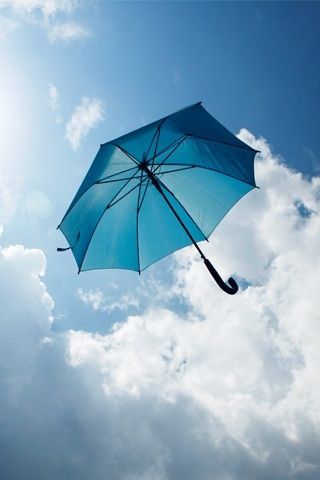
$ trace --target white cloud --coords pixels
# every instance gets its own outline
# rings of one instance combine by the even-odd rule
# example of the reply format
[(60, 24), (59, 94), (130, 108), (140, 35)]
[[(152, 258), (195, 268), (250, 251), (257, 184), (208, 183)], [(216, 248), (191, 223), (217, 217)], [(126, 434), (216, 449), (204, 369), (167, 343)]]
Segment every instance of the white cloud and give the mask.
[(18, 15), (23, 17), (40, 14), (47, 19), (55, 16), (60, 13), (68, 14), (73, 13), (79, 4), (79, 0), (0, 0), (0, 7), (5, 8), (9, 8)]
[(88, 290), (86, 291), (80, 288), (78, 290), (78, 294), (81, 301), (82, 301), (86, 304), (91, 306), (94, 311), (100, 310), (104, 308), (105, 298), (103, 292), (99, 289), (92, 290)]
[(119, 285), (113, 283), (109, 283), (103, 288), (88, 289), (78, 288), (78, 295), (81, 301), (92, 308), (95, 311), (111, 313), (115, 311), (119, 311), (129, 313), (136, 312), (138, 308), (141, 311), (145, 309), (157, 308), (160, 305), (166, 307), (178, 300), (179, 302), (180, 290), (172, 285), (168, 290), (168, 285), (151, 275), (145, 277), (142, 275), (137, 281), (135, 287), (131, 286), (129, 290), (119, 289)]
[(10, 33), (19, 27), (19, 23), (10, 18), (0, 16), (0, 40), (2, 40), (6, 38)]
[(79, 288), (78, 293), (80, 300), (91, 307), (95, 311), (105, 312), (110, 313), (116, 310), (124, 311), (128, 311), (129, 307), (139, 308), (139, 299), (137, 293), (129, 293), (121, 295), (117, 300), (113, 297), (115, 296), (106, 294), (99, 288), (86, 290)]
[[(320, 225), (320, 178), (306, 179), (299, 173), (292, 171), (275, 156), (264, 139), (256, 139), (247, 130), (241, 130), (240, 137), (261, 151), (257, 161), (257, 179), (261, 189), (250, 194), (237, 205), (216, 231), (213, 242), (204, 247), (208, 256), (227, 274), (238, 272), (250, 287), (242, 289), (234, 298), (219, 291), (191, 247), (177, 254), (177, 279), (181, 295), (189, 306), (190, 314), (182, 317), (170, 310), (153, 309), (141, 316), (131, 316), (126, 323), (117, 325), (108, 336), (72, 331), (69, 336), (69, 360), (72, 367), (88, 365), (101, 372), (106, 396), (129, 395), (141, 402), (151, 394), (166, 403), (179, 402), (181, 395), (191, 399), (203, 409), (215, 432), (219, 423), (219, 438), (230, 439), (251, 458), (245, 478), (319, 478), (320, 464), (316, 453), (320, 445), (320, 379), (317, 370), (320, 361), (319, 298), (318, 290), (320, 265), (319, 251)], [(230, 465), (223, 472), (226, 478), (242, 478), (229, 456)], [(213, 478), (210, 470), (198, 478)], [(191, 472), (186, 478), (194, 478)]]
[(17, 20), (30, 23), (45, 30), (50, 41), (53, 42), (59, 40), (69, 42), (89, 35), (89, 31), (84, 27), (74, 21), (69, 21), (65, 22), (57, 21), (57, 17), (71, 17), (79, 7), (81, 3), (77, 0), (0, 0), (0, 7), (10, 13), (13, 18), (9, 20), (13, 22), (16, 28), (18, 25)]
[(222, 477), (228, 470), (219, 455), (241, 455), (241, 463), (252, 467), (250, 457), (230, 438), (226, 437), (221, 426), (212, 418), (209, 422), (206, 412), (189, 397), (177, 395), (173, 402), (162, 401), (157, 392), (146, 391), (144, 398), (136, 399), (128, 392), (115, 396), (105, 395), (102, 389), (102, 378), (96, 365), (73, 368), (65, 362), (66, 346), (64, 336), (55, 334), (50, 330), (53, 302), (40, 278), (45, 272), (45, 259), (41, 250), (30, 250), (18, 245), (0, 250), (2, 313), (0, 317), (0, 383), (1, 387), (0, 406), (0, 440), (2, 456), (1, 473), (3, 478), (59, 478), (63, 480), (94, 478), (98, 480), (108, 477), (117, 480), (186, 478), (191, 479), (206, 478), (208, 470), (217, 478)]
[(0, 260), (2, 277), (1, 286), (1, 327), (0, 346), (1, 354), (0, 358), (1, 370), (0, 380), (3, 387), (6, 386), (3, 394), (16, 397), (20, 393), (33, 369), (39, 349), (38, 345), (42, 337), (50, 335), (50, 324), (52, 317), (53, 300), (48, 294), (40, 277), (44, 275), (46, 262), (43, 252), (36, 249), (25, 249), (21, 244), (0, 249)]
[(72, 22), (67, 22), (65, 23), (57, 24), (53, 25), (48, 29), (48, 33), (49, 39), (53, 42), (59, 40), (63, 41), (68, 42), (81, 38), (88, 36), (89, 34), (88, 30), (82, 26), (76, 23)]
[(103, 109), (102, 102), (99, 98), (82, 97), (80, 103), (76, 107), (69, 121), (66, 125), (66, 129), (65, 136), (74, 150), (76, 150), (80, 145), (81, 141), (89, 132), (93, 128), (104, 118), (103, 113), (104, 113)]
[(69, 13), (73, 12), (79, 3), (78, 0), (0, 0), (0, 7), (10, 7), (17, 12), (23, 14), (33, 13), (39, 11), (46, 17), (54, 16), (58, 13)]

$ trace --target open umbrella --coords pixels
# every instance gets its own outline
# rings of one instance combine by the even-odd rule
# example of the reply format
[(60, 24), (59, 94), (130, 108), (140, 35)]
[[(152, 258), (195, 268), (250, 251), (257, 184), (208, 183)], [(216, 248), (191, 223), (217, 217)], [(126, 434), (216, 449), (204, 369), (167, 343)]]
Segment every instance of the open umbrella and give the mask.
[(111, 268), (126, 269), (140, 272), (161, 258), (190, 244), (194, 244), (210, 273), (222, 289), (229, 294), (235, 294), (239, 287), (231, 277), (226, 284), (201, 250), (197, 242), (207, 240), (216, 226), (237, 201), (256, 186), (254, 178), (254, 159), (256, 151), (237, 138), (218, 122), (202, 106), (200, 102), (107, 143), (102, 144), (84, 180), (58, 228), (68, 241), (69, 247), (58, 251), (71, 249), (80, 271)]

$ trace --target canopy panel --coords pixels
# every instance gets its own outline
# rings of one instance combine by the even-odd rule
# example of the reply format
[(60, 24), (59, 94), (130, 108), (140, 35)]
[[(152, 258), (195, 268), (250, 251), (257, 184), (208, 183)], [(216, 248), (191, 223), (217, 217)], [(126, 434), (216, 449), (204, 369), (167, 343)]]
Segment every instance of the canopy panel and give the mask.
[(107, 268), (118, 268), (139, 271), (138, 258), (137, 235), (137, 231), (136, 227), (137, 223), (137, 209), (138, 189), (135, 189), (120, 201), (104, 213), (88, 244), (88, 247), (84, 253), (82, 264), (79, 265), (80, 270), (87, 270)]
[[(192, 243), (190, 239), (160, 194), (152, 184), (149, 184), (141, 209), (138, 215), (138, 231), (139, 243), (140, 269), (143, 270), (161, 258), (171, 253)], [(168, 191), (164, 193), (188, 230), (196, 241), (201, 241), (207, 239), (204, 235), (188, 213), (182, 207), (176, 199)]]
[(166, 174), (160, 177), (161, 183), (170, 190), (186, 209), (208, 239), (214, 229), (232, 207), (237, 202), (254, 187), (231, 177), (212, 171), (199, 168), (182, 170)]

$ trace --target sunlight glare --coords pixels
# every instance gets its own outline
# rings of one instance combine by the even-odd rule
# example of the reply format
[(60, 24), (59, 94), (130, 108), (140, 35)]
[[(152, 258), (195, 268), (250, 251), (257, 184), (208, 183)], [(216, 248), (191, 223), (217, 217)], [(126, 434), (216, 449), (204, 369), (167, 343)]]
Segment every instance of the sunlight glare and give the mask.
[(7, 76), (0, 77), (0, 161), (1, 171), (7, 173), (13, 170), (18, 162), (22, 160), (21, 155), (23, 152), (24, 145), (28, 138), (30, 130), (30, 126), (28, 121), (27, 106), (27, 93), (23, 87), (17, 76), (13, 75), (7, 71)]

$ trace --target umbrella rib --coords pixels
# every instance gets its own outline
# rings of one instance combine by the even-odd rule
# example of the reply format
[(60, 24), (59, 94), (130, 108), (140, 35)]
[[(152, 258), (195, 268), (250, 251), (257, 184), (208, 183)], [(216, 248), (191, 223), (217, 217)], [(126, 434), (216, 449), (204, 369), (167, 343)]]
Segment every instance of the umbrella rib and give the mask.
[(143, 194), (142, 197), (140, 204), (139, 206), (138, 204), (138, 211), (140, 211), (145, 197), (146, 193), (150, 183), (150, 177), (148, 177), (145, 189)]
[(153, 143), (155, 138), (158, 133), (158, 132), (161, 127), (161, 125), (158, 125), (158, 126), (155, 131), (150, 144), (146, 153), (145, 158), (147, 159)]
[(97, 184), (105, 184), (119, 182), (129, 180), (131, 179), (131, 177), (127, 177), (125, 178), (116, 179), (108, 180), (100, 180), (95, 183)]
[[(186, 138), (185, 135), (184, 136), (180, 138), (180, 139), (173, 149), (157, 167), (157, 168), (152, 171), (153, 175), (155, 174), (155, 173), (165, 161), (166, 160), (172, 155), (181, 144), (184, 140)], [(150, 181), (150, 177), (148, 177), (148, 181), (140, 204), (139, 211), (142, 207), (142, 206)], [(154, 162), (153, 165), (154, 167)]]
[(151, 170), (152, 170), (157, 153), (158, 146), (160, 137), (161, 129), (161, 128), (163, 124), (166, 119), (166, 118), (162, 120), (158, 127), (157, 132), (157, 138), (154, 152), (151, 165)]
[[(164, 165), (173, 166), (186, 166), (212, 171), (228, 177), (238, 181), (259, 189), (260, 188), (256, 185), (251, 183), (240, 179), (231, 175), (212, 168), (206, 167), (199, 165), (194, 165), (178, 163), (167, 163)], [(162, 166), (162, 163), (158, 164), (155, 165), (158, 165), (158, 168)], [(156, 168), (153, 173), (157, 170)]]
[(182, 136), (178, 138), (170, 144), (168, 145), (157, 153), (155, 156), (155, 158), (156, 158), (161, 155), (167, 151), (171, 148), (175, 146), (178, 142), (179, 145), (186, 137), (186, 136), (184, 133)]
[[(80, 273), (82, 266), (88, 250), (89, 246), (97, 228), (101, 220), (108, 208), (110, 208), (111, 203), (112, 203), (119, 194), (128, 184), (135, 176), (138, 171), (139, 170), (136, 170), (130, 179), (126, 181), (126, 182), (121, 188), (113, 197), (109, 203), (104, 209), (97, 222), (94, 228), (90, 238), (86, 246), (82, 260), (79, 267), (78, 273)], [(134, 186), (126, 195), (139, 186), (139, 185)], [(112, 206), (116, 203), (118, 202), (114, 202)]]
[[(191, 165), (193, 166), (187, 166), (180, 168), (175, 169), (166, 171), (157, 172), (155, 175), (164, 175), (170, 173), (178, 172), (195, 168), (195, 166)], [(164, 166), (168, 165), (169, 164), (164, 164)]]
[[(78, 203), (79, 201), (93, 186), (104, 182), (100, 182), (100, 180), (93, 183), (78, 197), (76, 202), (71, 206), (68, 209), (57, 228), (58, 229), (61, 225), (66, 217)], [(119, 175), (126, 172), (130, 170), (137, 169), (137, 167), (132, 167), (132, 168), (121, 171), (111, 175), (103, 178), (102, 180), (113, 177), (114, 176)], [(119, 179), (119, 181), (122, 180), (127, 180), (125, 179)]]
[(161, 125), (158, 129), (157, 139), (156, 142), (154, 154), (152, 160), (151, 165), (150, 167), (152, 171), (152, 169), (154, 164), (155, 158), (157, 151), (159, 140), (161, 128)]
[(241, 145), (237, 145), (219, 140), (212, 139), (204, 137), (201, 137), (190, 133), (186, 133), (187, 138), (188, 137), (191, 137), (200, 140), (207, 141), (221, 144), (233, 147), (247, 150), (252, 151), (259, 152), (249, 146)]
[[(157, 138), (156, 142), (155, 151), (153, 157), (151, 167), (151, 171), (154, 164), (154, 162), (156, 155), (158, 145), (160, 134), (161, 127), (164, 122), (167, 119), (165, 118), (164, 118), (159, 125), (155, 134), (149, 147), (148, 152), (149, 154), (149, 151), (156, 135), (157, 133)], [(147, 184), (146, 185), (143, 195), (140, 205), (139, 204), (140, 197), (140, 193), (139, 191), (138, 210), (138, 214), (141, 208), (147, 191), (150, 181), (150, 177), (148, 176)], [(146, 158), (147, 160), (147, 156), (146, 154)]]
[(154, 167), (154, 165), (158, 166), (152, 171), (153, 175), (166, 161), (177, 149), (183, 142), (185, 140), (186, 136), (183, 136), (180, 140), (166, 157), (158, 164), (153, 164)]
[(141, 193), (141, 189), (143, 173), (143, 170), (141, 170), (141, 174), (140, 179), (138, 196), (137, 200), (137, 204), (136, 223), (136, 236), (137, 248), (138, 266), (139, 276), (141, 272), (140, 265), (140, 260), (139, 241), (139, 205)]
[(133, 167), (132, 167), (115, 173), (107, 176), (105, 177), (103, 177), (96, 182), (97, 183), (102, 182), (100, 181), (108, 180), (108, 179), (127, 172), (137, 168), (137, 166)]
[[(189, 166), (184, 168), (173, 170), (165, 172), (160, 172), (155, 175), (158, 180), (160, 181), (160, 179), (159, 175), (163, 175), (167, 173), (179, 172), (182, 171), (190, 169), (197, 168), (194, 166)], [(225, 204), (216, 199), (215, 198), (215, 202), (225, 208), (226, 206)], [(167, 163), (166, 165), (168, 165)], [(171, 191), (170, 193), (172, 193)]]
[(112, 145), (113, 145), (120, 149), (123, 153), (137, 165), (141, 164), (140, 163), (134, 156), (121, 146), (118, 144), (111, 142), (108, 143)]
[[(112, 207), (124, 198), (134, 190), (140, 186), (145, 180), (142, 180), (142, 182), (138, 184), (133, 187), (120, 197), (116, 200), (108, 204), (105, 210), (105, 211), (111, 208)], [(119, 191), (118, 193), (120, 193)]]

